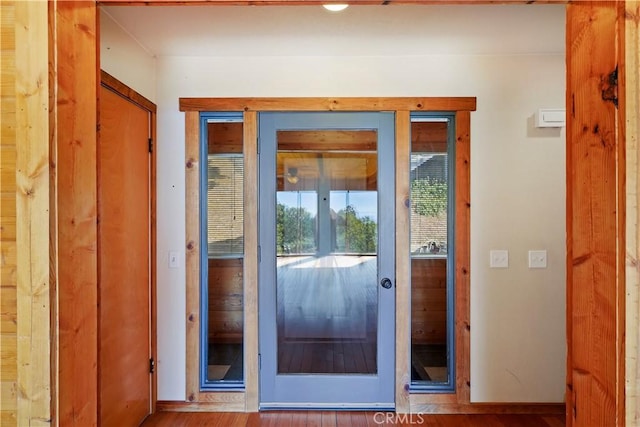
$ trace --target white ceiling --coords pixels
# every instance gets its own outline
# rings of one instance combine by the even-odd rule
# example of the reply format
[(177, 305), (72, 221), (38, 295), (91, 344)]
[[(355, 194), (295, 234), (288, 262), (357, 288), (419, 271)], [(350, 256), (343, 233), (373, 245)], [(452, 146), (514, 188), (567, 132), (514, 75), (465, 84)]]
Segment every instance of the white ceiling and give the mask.
[(103, 7), (105, 11), (153, 56), (392, 56), (446, 54), (522, 54), (565, 53), (565, 7), (561, 5), (454, 5), (444, 6), (390, 5), (386, 6), (352, 6), (340, 13), (329, 12), (318, 6), (185, 6), (179, 7), (121, 6)]

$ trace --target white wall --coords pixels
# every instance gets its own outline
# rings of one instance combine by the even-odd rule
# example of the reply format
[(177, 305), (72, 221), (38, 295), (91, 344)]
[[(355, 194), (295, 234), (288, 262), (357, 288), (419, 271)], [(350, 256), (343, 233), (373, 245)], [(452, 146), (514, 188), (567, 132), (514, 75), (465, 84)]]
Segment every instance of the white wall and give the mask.
[[(454, 6), (456, 12), (438, 15), (435, 8), (427, 8), (425, 16), (412, 19), (439, 23), (438, 53), (450, 46), (449, 54), (433, 54), (433, 49), (420, 50), (416, 31), (401, 35), (401, 26), (393, 27), (393, 37), (363, 38), (360, 31), (347, 32), (340, 26), (340, 44), (361, 46), (366, 55), (354, 53), (355, 48), (341, 49), (338, 55), (322, 55), (335, 40), (332, 32), (315, 34), (314, 49), (286, 56), (270, 50), (261, 57), (257, 47), (266, 40), (251, 34), (252, 20), (236, 22), (246, 27), (246, 34), (225, 40), (223, 56), (157, 56), (158, 170), (158, 400), (185, 400), (185, 274), (183, 257), (180, 269), (167, 269), (167, 252), (174, 249), (184, 254), (185, 237), (184, 114), (178, 111), (178, 97), (359, 96), (477, 96), (477, 111), (472, 113), (471, 142), (471, 400), (477, 402), (563, 402), (566, 356), (565, 331), (565, 162), (564, 131), (533, 129), (532, 117), (537, 108), (563, 107), (565, 94), (565, 64), (563, 50), (527, 49), (482, 55), (482, 42), (472, 52), (466, 47), (480, 37), (493, 37), (483, 44), (493, 46), (518, 36), (521, 40), (535, 40), (559, 33), (558, 45), (563, 46), (564, 10), (562, 6), (538, 6), (526, 9), (503, 8), (483, 9), (482, 19), (474, 8)], [(548, 252), (548, 268), (541, 271), (527, 269), (527, 250), (545, 248)], [(509, 249), (509, 269), (489, 269), (489, 249)], [(298, 37), (279, 23), (277, 37), (283, 52), (298, 52), (300, 47), (287, 49), (286, 44), (298, 44)], [(463, 41), (454, 37), (462, 21), (481, 29)], [(253, 47), (252, 56), (229, 56), (234, 44)], [(377, 22), (392, 22), (391, 9), (384, 9)], [(546, 21), (532, 12), (544, 10)], [(392, 47), (411, 45), (410, 52)], [(517, 21), (536, 24), (518, 26)], [(512, 25), (499, 26), (501, 20)], [(157, 14), (161, 8), (150, 8)]]
[[(225, 58), (164, 57), (158, 59), (159, 148), (158, 163), (158, 230), (167, 230), (158, 236), (159, 270), (158, 279), (159, 329), (159, 399), (184, 399), (185, 364), (184, 271), (166, 269), (165, 257), (169, 250), (182, 250), (184, 243), (184, 115), (178, 111), (178, 97), (343, 96), (477, 96), (478, 108), (472, 115), (471, 317), (472, 322), (471, 373), (472, 401), (507, 401), (559, 402), (563, 400), (565, 377), (565, 175), (564, 134), (557, 131), (540, 132), (532, 129), (531, 116), (539, 107), (562, 107), (564, 103), (564, 55), (531, 56), (461, 56), (385, 57)], [(545, 270), (529, 270), (525, 264), (528, 249), (548, 249), (550, 266)], [(510, 250), (510, 268), (502, 270), (488, 269), (489, 248)]]
[(155, 57), (138, 42), (101, 7), (100, 12), (100, 68), (136, 91), (143, 96), (155, 103), (156, 99), (156, 70)]

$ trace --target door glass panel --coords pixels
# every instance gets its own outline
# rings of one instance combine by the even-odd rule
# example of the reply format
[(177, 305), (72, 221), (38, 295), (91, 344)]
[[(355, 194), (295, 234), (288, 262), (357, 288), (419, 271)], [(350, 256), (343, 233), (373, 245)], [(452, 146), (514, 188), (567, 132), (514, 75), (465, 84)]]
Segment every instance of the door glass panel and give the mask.
[(377, 255), (378, 240), (377, 131), (314, 130), (310, 131), (277, 131), (276, 253), (277, 257), (276, 288), (277, 346), (277, 374), (377, 374), (377, 320), (378, 316)]
[(412, 142), (410, 171), (411, 209), (410, 218), (411, 232), (411, 376), (413, 384), (430, 383), (447, 383), (450, 379), (448, 342), (449, 338), (448, 307), (449, 233), (448, 226), (449, 204), (449, 186), (448, 121), (441, 119), (411, 121)]

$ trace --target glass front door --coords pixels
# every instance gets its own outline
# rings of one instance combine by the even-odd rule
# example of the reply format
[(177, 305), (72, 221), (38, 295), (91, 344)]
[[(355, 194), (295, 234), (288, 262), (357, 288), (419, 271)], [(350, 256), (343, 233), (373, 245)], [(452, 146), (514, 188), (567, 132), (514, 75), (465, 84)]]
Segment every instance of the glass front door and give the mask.
[(394, 275), (394, 116), (390, 113), (332, 113), (261, 113), (260, 118), (260, 275), (259, 279), (260, 335), (260, 399), (262, 408), (292, 407), (321, 408), (394, 408), (394, 314), (395, 298)]

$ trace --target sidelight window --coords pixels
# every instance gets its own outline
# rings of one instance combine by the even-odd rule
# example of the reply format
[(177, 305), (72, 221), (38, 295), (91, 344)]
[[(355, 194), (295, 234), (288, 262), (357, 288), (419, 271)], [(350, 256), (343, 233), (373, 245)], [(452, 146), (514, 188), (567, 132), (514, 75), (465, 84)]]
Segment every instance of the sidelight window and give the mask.
[(244, 385), (243, 346), (244, 326), (243, 321), (244, 207), (244, 193), (243, 123), (241, 114), (210, 113), (201, 115), (201, 158), (206, 159), (206, 167), (201, 170), (201, 234), (201, 314), (200, 389), (240, 388)]
[(453, 391), (455, 381), (453, 357), (454, 330), (453, 325), (453, 272), (454, 252), (452, 247), (453, 239), (454, 161), (453, 116), (433, 115), (414, 113), (411, 118), (410, 195), (411, 203), (410, 220), (411, 280), (411, 382), (413, 389)]

